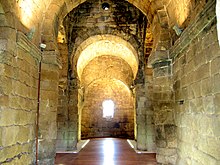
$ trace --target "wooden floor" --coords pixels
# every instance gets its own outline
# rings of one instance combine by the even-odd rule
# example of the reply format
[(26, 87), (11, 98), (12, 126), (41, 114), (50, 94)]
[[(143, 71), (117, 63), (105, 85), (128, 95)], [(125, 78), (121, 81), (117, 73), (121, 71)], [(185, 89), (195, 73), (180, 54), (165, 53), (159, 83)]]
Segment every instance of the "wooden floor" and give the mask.
[(127, 139), (107, 138), (99, 138), (95, 139), (91, 139), (89, 143), (77, 154), (67, 153), (63, 154), (60, 153), (56, 155), (56, 160), (55, 164), (58, 165), (156, 165), (155, 154), (138, 154), (131, 148), (126, 140)]

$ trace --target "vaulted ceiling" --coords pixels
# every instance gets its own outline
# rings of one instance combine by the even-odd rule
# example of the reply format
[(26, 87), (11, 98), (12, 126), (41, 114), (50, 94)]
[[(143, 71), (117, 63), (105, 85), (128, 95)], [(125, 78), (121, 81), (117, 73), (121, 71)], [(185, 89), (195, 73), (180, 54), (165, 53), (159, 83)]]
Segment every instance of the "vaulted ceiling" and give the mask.
[[(10, 26), (24, 32), (29, 36), (32, 34), (31, 39), (37, 45), (42, 42), (47, 44), (46, 51), (53, 51), (59, 54), (57, 43), (65, 43), (68, 47), (69, 68), (71, 77), (73, 78), (77, 77), (81, 83), (81, 85), (88, 86), (96, 81), (100, 79), (116, 79), (121, 81), (128, 87), (132, 85), (134, 80), (143, 76), (141, 73), (144, 63), (146, 64), (151, 52), (156, 50), (165, 51), (171, 46), (175, 35), (173, 27), (183, 28), (186, 26), (189, 16), (194, 18), (193, 10), (205, 3), (204, 1), (184, 0), (123, 0), (119, 1), (115, 0), (34, 0), (16, 0), (15, 4), (13, 0), (6, 1), (0, 0), (0, 10), (6, 17), (5, 25)], [(20, 18), (20, 22), (14, 22), (11, 18)], [(106, 9), (103, 5), (107, 5)]]

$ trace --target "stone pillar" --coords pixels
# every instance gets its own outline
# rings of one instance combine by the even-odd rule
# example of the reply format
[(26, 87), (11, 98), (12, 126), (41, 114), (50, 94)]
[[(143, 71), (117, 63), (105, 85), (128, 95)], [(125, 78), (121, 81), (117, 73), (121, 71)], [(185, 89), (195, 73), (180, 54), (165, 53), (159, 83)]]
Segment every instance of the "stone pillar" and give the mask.
[(147, 150), (147, 146), (146, 141), (147, 137), (146, 124), (147, 126), (146, 117), (146, 110), (145, 106), (146, 100), (144, 86), (144, 84), (136, 84), (136, 101), (137, 99), (136, 106), (136, 115), (137, 133), (137, 149), (140, 150), (145, 151)]
[(153, 77), (152, 68), (147, 68), (146, 66), (145, 71), (145, 93), (146, 101), (145, 105), (146, 109), (146, 128), (147, 140), (146, 138), (147, 151), (152, 152), (156, 152), (155, 132), (155, 129), (153, 117), (153, 108), (152, 103), (153, 99)]
[(68, 126), (67, 121), (68, 123), (68, 92), (66, 88), (61, 88), (60, 86), (59, 91), (58, 107), (57, 112), (57, 133), (56, 150), (57, 152), (66, 151), (67, 149), (67, 144), (68, 146), (66, 139), (65, 141), (67, 134)]
[(57, 137), (56, 148), (57, 152), (66, 151), (71, 151), (75, 150), (77, 145), (78, 139), (78, 109), (77, 105), (78, 99), (78, 89), (72, 85), (70, 84), (77, 84), (72, 81), (76, 81), (77, 80), (72, 80), (68, 82), (68, 87), (69, 88), (64, 91), (59, 90), (59, 102), (57, 118), (57, 122), (58, 128)]
[(174, 122), (174, 114), (173, 110), (174, 102), (172, 85), (171, 66), (171, 61), (167, 59), (168, 60), (164, 59), (164, 60), (157, 61), (153, 63), (153, 102), (154, 114), (154, 118), (156, 133), (157, 156), (157, 160), (158, 164), (163, 165), (170, 164), (175, 165), (177, 155), (176, 152), (177, 143), (176, 140), (177, 140), (176, 133), (176, 126)]
[(78, 138), (78, 105), (77, 107), (78, 100), (78, 96), (77, 79), (71, 79), (73, 80), (69, 80), (69, 94), (68, 111), (68, 135), (67, 142), (68, 140), (67, 150), (75, 150), (77, 146)]
[(145, 79), (143, 70), (144, 68), (143, 64), (141, 63), (139, 67), (138, 75), (137, 75), (135, 92), (136, 96), (136, 125), (137, 133), (136, 137), (137, 143), (137, 149), (139, 150), (146, 151), (147, 149), (146, 138), (147, 140), (146, 123), (146, 109), (145, 105), (147, 100), (145, 96), (146, 96), (145, 89)]
[(82, 140), (81, 139), (81, 125), (82, 121), (81, 123), (82, 119), (82, 112), (84, 105), (84, 98), (85, 92), (84, 88), (82, 88), (78, 90), (78, 105), (77, 103), (78, 111), (78, 141)]
[(76, 149), (77, 139), (77, 119), (78, 121), (77, 114), (78, 114), (77, 109), (77, 83), (76, 79), (74, 79), (68, 80), (68, 75), (67, 70), (71, 70), (69, 69), (68, 68), (68, 48), (66, 44), (58, 44), (60, 55), (62, 62), (62, 68), (58, 71), (60, 72), (59, 79), (59, 94), (58, 105), (57, 120), (57, 124), (58, 128), (57, 132), (56, 151), (58, 152), (75, 150)]
[(55, 51), (45, 51), (44, 53), (43, 51), (43, 56), (41, 72), (40, 101), (40, 106), (39, 127), (39, 165), (50, 165), (54, 164), (55, 152), (55, 148), (57, 133), (57, 129), (56, 120), (57, 116), (58, 98), (58, 93), (59, 71), (59, 62), (57, 58), (57, 55)]
[(140, 150), (144, 151), (155, 152), (155, 133), (154, 128), (153, 117), (152, 98), (151, 100), (152, 94), (152, 69), (145, 68), (144, 77), (145, 80), (143, 84), (140, 84), (140, 83), (136, 85), (136, 101), (137, 99), (136, 106), (137, 110), (136, 108), (137, 137), (137, 149)]
[(58, 152), (75, 150), (77, 145), (78, 128), (78, 124), (77, 122), (79, 121), (77, 116), (78, 112), (77, 101), (78, 103), (78, 90), (77, 79), (72, 78), (68, 77), (73, 74), (69, 72), (66, 71), (71, 71), (72, 69), (67, 67), (69, 67), (68, 62), (69, 64), (68, 46), (64, 43), (60, 44), (59, 43), (58, 46), (60, 54), (60, 57), (62, 61), (62, 68), (58, 71), (60, 72), (59, 79), (59, 93), (58, 104), (57, 121), (58, 131), (57, 129), (57, 134), (56, 151)]
[(15, 28), (11, 28), (7, 27), (0, 27), (0, 149), (0, 164), (25, 164), (35, 164), (35, 124), (36, 120), (37, 98), (38, 67), (39, 62), (41, 54), (39, 50), (31, 43), (23, 33), (17, 32)]

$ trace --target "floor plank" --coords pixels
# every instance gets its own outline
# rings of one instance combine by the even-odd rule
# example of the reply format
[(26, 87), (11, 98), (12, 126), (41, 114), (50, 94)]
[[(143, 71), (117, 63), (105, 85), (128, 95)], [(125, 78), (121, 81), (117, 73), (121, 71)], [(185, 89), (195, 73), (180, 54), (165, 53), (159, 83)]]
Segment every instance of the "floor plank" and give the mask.
[(96, 139), (91, 139), (90, 141), (78, 154), (68, 153), (63, 154), (63, 153), (56, 154), (56, 160), (55, 164), (58, 165), (112, 165), (156, 165), (157, 163), (156, 164), (155, 154), (137, 154), (129, 145), (126, 140), (127, 139), (107, 138), (98, 138)]

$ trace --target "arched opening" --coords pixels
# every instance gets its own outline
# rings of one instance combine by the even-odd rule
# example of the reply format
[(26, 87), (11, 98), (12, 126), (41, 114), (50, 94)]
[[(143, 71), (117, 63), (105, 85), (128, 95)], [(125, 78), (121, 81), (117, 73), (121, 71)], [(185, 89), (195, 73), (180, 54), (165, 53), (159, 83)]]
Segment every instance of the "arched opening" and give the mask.
[(89, 85), (86, 89), (84, 96), (83, 106), (79, 107), (81, 116), (81, 123), (80, 128), (81, 132), (81, 136), (80, 138), (84, 139), (96, 137), (118, 137), (134, 139), (134, 131), (135, 127), (134, 118), (135, 111), (134, 102), (134, 98), (132, 93), (128, 87), (122, 81), (115, 79), (103, 78), (95, 81)]

